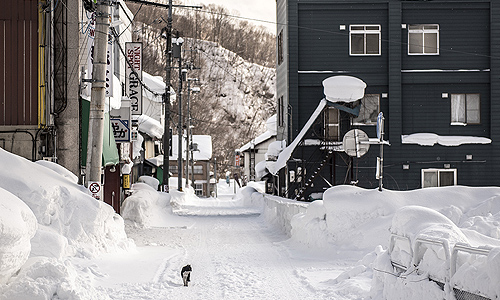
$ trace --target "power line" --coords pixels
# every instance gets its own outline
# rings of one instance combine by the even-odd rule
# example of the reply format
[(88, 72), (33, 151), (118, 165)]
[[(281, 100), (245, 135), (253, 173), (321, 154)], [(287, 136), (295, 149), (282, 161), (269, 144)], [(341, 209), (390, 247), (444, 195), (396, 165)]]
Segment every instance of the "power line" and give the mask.
[[(325, 33), (330, 34), (339, 35), (348, 37), (349, 33), (336, 32), (334, 31), (323, 29), (319, 29), (305, 26), (293, 25), (286, 23), (282, 23), (275, 21), (271, 21), (253, 18), (243, 17), (235, 15), (224, 13), (212, 11), (202, 10), (197, 10), (204, 13), (223, 16), (236, 19), (240, 19), (259, 22), (271, 24), (281, 25), (298, 29), (306, 30)], [(454, 53), (490, 58), (500, 58), (500, 56), (489, 55), (449, 49), (442, 48), (438, 48), (440, 51)], [(405, 46), (412, 45), (410, 44), (399, 41), (395, 41), (388, 39), (379, 39), (383, 42), (395, 44), (399, 44)], [(190, 9), (188, 8), (181, 7), (185, 9)]]

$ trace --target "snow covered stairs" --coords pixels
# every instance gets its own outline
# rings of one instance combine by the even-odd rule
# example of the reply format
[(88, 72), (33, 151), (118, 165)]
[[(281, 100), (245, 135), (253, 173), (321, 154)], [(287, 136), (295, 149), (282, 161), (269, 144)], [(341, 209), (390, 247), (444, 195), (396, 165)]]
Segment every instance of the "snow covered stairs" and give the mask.
[(307, 180), (304, 185), (300, 188), (295, 198), (296, 200), (303, 201), (309, 201), (305, 197), (306, 192), (311, 188), (313, 187), (313, 183), (316, 178), (320, 173), (324, 167), (327, 163), (328, 160), (330, 159), (334, 152), (332, 149), (330, 149), (325, 157), (320, 163), (318, 167), (313, 173)]

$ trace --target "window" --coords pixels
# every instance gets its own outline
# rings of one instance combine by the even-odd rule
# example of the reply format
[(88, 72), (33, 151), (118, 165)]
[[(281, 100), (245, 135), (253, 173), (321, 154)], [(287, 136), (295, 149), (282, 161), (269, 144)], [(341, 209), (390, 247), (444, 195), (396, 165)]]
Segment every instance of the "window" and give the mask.
[(284, 126), (285, 113), (284, 108), (283, 96), (282, 96), (278, 98), (278, 107), (277, 112), (278, 110), (277, 116), (278, 126)]
[(377, 121), (377, 117), (379, 113), (379, 100), (380, 96), (377, 94), (367, 94), (361, 99), (360, 110), (359, 115), (353, 119), (353, 125), (376, 125)]
[(381, 25), (350, 25), (350, 55), (381, 55)]
[(324, 118), (325, 118), (324, 122), (325, 124), (325, 139), (329, 141), (338, 141), (339, 139), (339, 110), (333, 107), (328, 107), (325, 111)]
[(283, 28), (278, 35), (277, 40), (277, 61), (278, 65), (282, 65), (280, 64), (283, 63), (284, 59), (283, 48)]
[(201, 183), (195, 183), (195, 192), (196, 196), (203, 196), (203, 184)]
[(422, 169), (422, 188), (431, 187), (439, 187), (456, 185), (457, 177), (457, 169)]
[(451, 125), (480, 124), (480, 94), (451, 94)]
[(439, 25), (435, 24), (424, 24), (422, 25), (408, 25), (408, 55), (439, 55)]
[(177, 165), (170, 165), (169, 168), (170, 173), (175, 174), (179, 173), (178, 172), (178, 168)]
[(203, 174), (203, 166), (201, 165), (194, 165), (193, 168), (194, 174)]

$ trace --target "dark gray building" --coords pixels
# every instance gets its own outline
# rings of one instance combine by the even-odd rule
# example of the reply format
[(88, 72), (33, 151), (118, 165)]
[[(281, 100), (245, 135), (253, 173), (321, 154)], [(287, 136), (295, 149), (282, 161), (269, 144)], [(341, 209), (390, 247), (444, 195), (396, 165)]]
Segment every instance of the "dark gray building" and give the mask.
[(375, 177), (379, 147), (374, 144), (362, 158), (352, 158), (343, 151), (342, 139), (346, 132), (355, 128), (363, 130), (372, 138), (376, 137), (376, 116), (382, 111), (385, 118), (385, 138), (391, 145), (384, 147), (383, 187), (395, 190), (406, 190), (432, 186), (460, 185), (475, 186), (490, 186), (500, 184), (500, 18), (500, 2), (491, 0), (441, 0), (425, 1), (377, 0), (277, 0), (277, 56), (278, 140), (286, 140), (288, 145), (295, 139), (324, 96), (322, 81), (332, 76), (345, 75), (357, 77), (366, 83), (365, 96), (357, 102), (328, 105), (295, 148), (286, 166), (276, 173), (277, 192), (290, 198), (314, 199), (329, 186), (354, 183), (361, 187), (374, 188), (380, 184)]

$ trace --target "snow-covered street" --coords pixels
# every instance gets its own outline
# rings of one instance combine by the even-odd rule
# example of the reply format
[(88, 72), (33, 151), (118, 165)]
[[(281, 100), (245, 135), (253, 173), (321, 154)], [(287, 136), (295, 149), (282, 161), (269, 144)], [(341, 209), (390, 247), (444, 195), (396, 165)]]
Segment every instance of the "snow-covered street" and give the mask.
[[(133, 239), (138, 247), (136, 253), (127, 253), (118, 258), (116, 254), (109, 254), (91, 262), (84, 260), (74, 260), (81, 267), (87, 267), (99, 275), (94, 277), (94, 285), (113, 299), (359, 299), (364, 298), (362, 294), (369, 290), (370, 278), (364, 278), (360, 283), (359, 293), (352, 293), (352, 289), (347, 293), (328, 288), (328, 284), (322, 281), (326, 278), (334, 278), (347, 268), (348, 261), (336, 262), (324, 254), (309, 255), (289, 245), (287, 236), (275, 227), (267, 224), (260, 214), (242, 206), (235, 206), (230, 194), (226, 194), (217, 199), (206, 199), (181, 210), (183, 216), (176, 219), (176, 223), (166, 227), (141, 228), (128, 225), (126, 229), (129, 238)], [(190, 287), (183, 287), (179, 269), (186, 264), (190, 264), (193, 268)]]
[[(412, 191), (371, 190), (352, 186), (337, 186), (325, 191), (324, 199), (308, 203), (263, 194), (263, 183), (250, 182), (248, 187), (237, 189), (220, 180), (218, 198), (197, 198), (193, 188), (180, 192), (173, 189), (169, 194), (157, 191), (158, 180), (145, 176), (132, 186), (132, 194), (123, 202), (121, 215), (117, 215), (110, 206), (91, 197), (84, 188), (76, 184), (75, 177), (56, 164), (42, 161), (34, 163), (1, 150), (0, 157), (5, 166), (0, 172), (0, 300), (30, 300), (191, 299), (357, 299), (388, 300), (455, 299), (454, 288), (494, 300), (500, 293), (500, 189), (496, 187), (475, 188), (459, 186), (444, 188), (429, 188)], [(183, 287), (180, 271), (187, 264), (192, 265), (191, 284)]]

